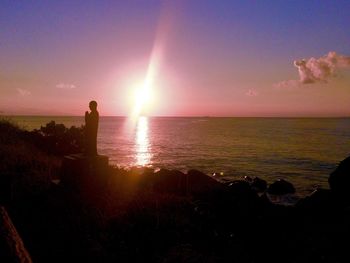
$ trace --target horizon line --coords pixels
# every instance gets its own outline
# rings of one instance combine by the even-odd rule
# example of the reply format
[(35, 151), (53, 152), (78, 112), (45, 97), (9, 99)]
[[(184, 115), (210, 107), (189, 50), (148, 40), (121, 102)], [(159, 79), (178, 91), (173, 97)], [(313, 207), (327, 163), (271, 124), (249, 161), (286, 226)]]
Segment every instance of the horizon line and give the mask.
[[(307, 115), (303, 116), (289, 115), (285, 115), (277, 116), (273, 115), (259, 116), (245, 116), (223, 115), (152, 115), (148, 116), (142, 115), (139, 117), (161, 118), (350, 118), (350, 115), (333, 115), (335, 116), (323, 115), (318, 116), (316, 115)], [(31, 114), (1, 114), (0, 112), (0, 118), (3, 117), (85, 117), (82, 115), (59, 115), (49, 114), (45, 115)], [(131, 116), (126, 115), (100, 115), (100, 117), (114, 117), (127, 118)]]

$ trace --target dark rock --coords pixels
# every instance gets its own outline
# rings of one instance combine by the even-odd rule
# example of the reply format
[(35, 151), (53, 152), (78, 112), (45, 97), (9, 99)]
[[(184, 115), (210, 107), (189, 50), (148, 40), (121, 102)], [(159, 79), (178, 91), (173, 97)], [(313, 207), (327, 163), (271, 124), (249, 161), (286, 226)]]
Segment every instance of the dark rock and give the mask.
[(296, 205), (296, 207), (306, 212), (322, 212), (329, 213), (329, 209), (330, 211), (336, 207), (336, 203), (334, 201), (334, 196), (332, 195), (332, 191), (328, 189), (316, 189), (311, 195), (299, 200)]
[(340, 163), (336, 169), (336, 170), (331, 173), (328, 180), (330, 188), (334, 193), (335, 194), (340, 197), (347, 200), (350, 200), (350, 157), (347, 157), (347, 158), (340, 162)]
[(162, 169), (155, 173), (153, 180), (154, 178), (153, 187), (156, 192), (171, 193), (182, 194), (186, 194), (186, 175), (180, 171), (176, 170), (172, 170)]
[(277, 195), (281, 195), (295, 193), (295, 189), (293, 185), (289, 182), (285, 180), (281, 179), (280, 179), (276, 181), (269, 186), (267, 192), (270, 194)]
[(251, 209), (249, 208), (260, 206), (261, 202), (256, 192), (253, 190), (248, 182), (240, 180), (236, 180), (238, 181), (233, 181), (228, 187), (231, 196), (239, 206), (244, 206), (246, 210), (247, 209)]
[(264, 192), (267, 188), (267, 182), (264, 180), (257, 177), (255, 177), (252, 181), (251, 185), (252, 189), (253, 189), (258, 192)]
[(154, 174), (154, 190), (158, 192), (163, 192), (181, 194), (183, 195), (188, 194), (192, 194), (209, 193), (217, 190), (221, 190), (225, 188), (225, 186), (219, 182), (205, 174), (199, 171), (195, 170), (189, 170), (186, 175), (180, 171), (174, 170), (170, 170), (162, 169)]
[(241, 195), (246, 195), (251, 193), (252, 191), (250, 184), (246, 181), (238, 180), (231, 182), (228, 186), (229, 188), (231, 193), (233, 193)]
[(254, 182), (253, 181), (253, 179), (249, 176), (244, 176), (244, 180), (250, 183)]
[(130, 173), (133, 175), (148, 175), (154, 173), (154, 169), (147, 167), (133, 167), (130, 169)]
[(82, 154), (73, 154), (64, 156), (61, 169), (61, 174), (60, 178), (63, 185), (77, 189), (92, 186), (101, 186), (107, 182), (108, 158), (107, 156), (101, 155), (90, 157), (86, 156)]
[(202, 193), (211, 192), (219, 190), (223, 190), (225, 188), (223, 184), (203, 173), (197, 170), (192, 169), (187, 172), (187, 177), (186, 188), (187, 186), (189, 192), (194, 193)]
[(264, 193), (260, 196), (260, 200), (263, 205), (267, 206), (271, 206), (273, 205), (271, 201), (268, 197), (266, 193)]

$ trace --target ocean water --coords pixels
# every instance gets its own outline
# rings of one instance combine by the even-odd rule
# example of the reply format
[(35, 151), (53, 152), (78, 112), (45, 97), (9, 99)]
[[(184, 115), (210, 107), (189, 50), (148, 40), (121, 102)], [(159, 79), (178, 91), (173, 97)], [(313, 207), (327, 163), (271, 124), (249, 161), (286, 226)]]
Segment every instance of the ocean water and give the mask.
[[(210, 117), (206, 118), (194, 117), (141, 117), (133, 122), (123, 117), (100, 117), (98, 140), (98, 153), (110, 156), (110, 163), (121, 167), (146, 166), (157, 168), (178, 169), (184, 171), (191, 169), (198, 169), (216, 178), (220, 180), (230, 180), (248, 176), (253, 177), (257, 176), (272, 182), (280, 177), (293, 183), (301, 194), (309, 193), (317, 187), (328, 187), (327, 180), (329, 175), (341, 160), (350, 155), (350, 118), (222, 118)], [(84, 122), (84, 117), (25, 117), (15, 116), (11, 118), (21, 126), (29, 130), (38, 128), (52, 120), (70, 126), (81, 126)]]

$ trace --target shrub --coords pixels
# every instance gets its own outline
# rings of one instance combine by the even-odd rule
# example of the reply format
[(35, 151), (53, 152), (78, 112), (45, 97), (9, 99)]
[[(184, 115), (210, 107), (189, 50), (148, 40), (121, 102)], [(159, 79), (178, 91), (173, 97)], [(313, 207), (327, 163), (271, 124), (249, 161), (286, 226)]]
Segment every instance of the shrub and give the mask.
[(73, 153), (78, 153), (83, 151), (84, 139), (84, 126), (78, 127), (73, 126), (69, 128), (66, 127), (62, 124), (56, 124), (55, 121), (52, 121), (43, 126), (39, 129), (33, 130), (35, 131), (25, 132), (27, 138), (37, 145), (40, 149), (47, 153), (59, 156), (61, 156)]

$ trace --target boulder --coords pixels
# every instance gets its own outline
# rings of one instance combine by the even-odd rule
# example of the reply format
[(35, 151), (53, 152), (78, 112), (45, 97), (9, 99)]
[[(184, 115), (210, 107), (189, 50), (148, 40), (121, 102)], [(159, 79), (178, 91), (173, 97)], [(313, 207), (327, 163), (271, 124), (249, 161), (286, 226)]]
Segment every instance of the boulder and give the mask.
[[(237, 206), (238, 205), (241, 209), (246, 210), (250, 210), (253, 208), (257, 208), (261, 206), (261, 203), (257, 193), (253, 190), (248, 182), (241, 180), (236, 180), (238, 181), (233, 181), (228, 187), (231, 198)], [(249, 211), (252, 212), (254, 211)]]
[(264, 192), (267, 188), (267, 182), (264, 180), (257, 177), (256, 177), (252, 180), (251, 185), (252, 189), (253, 189), (257, 192)]
[(215, 191), (222, 190), (225, 188), (223, 184), (203, 173), (197, 170), (192, 169), (187, 172), (188, 181), (187, 183), (188, 191), (192, 193), (202, 193), (211, 192)]
[(238, 180), (231, 182), (228, 186), (230, 190), (231, 193), (238, 195), (250, 195), (252, 191), (250, 184), (246, 181)]
[(283, 179), (279, 179), (270, 185), (267, 190), (268, 193), (274, 195), (282, 195), (295, 193), (295, 189), (293, 185), (289, 182)]
[(177, 170), (170, 170), (162, 169), (155, 173), (153, 177), (153, 187), (155, 191), (160, 192), (173, 193), (182, 195), (207, 193), (224, 188), (224, 185), (214, 179), (203, 173), (197, 170), (189, 170), (186, 175), (182, 172)]
[(253, 179), (249, 176), (244, 176), (244, 180), (250, 183), (254, 182), (253, 181)]
[(266, 192), (264, 193), (259, 197), (262, 204), (266, 206), (264, 207), (271, 207), (273, 204), (267, 195)]
[(83, 188), (87, 186), (98, 186), (103, 185), (107, 182), (108, 168), (108, 157), (103, 155), (91, 156), (87, 156), (83, 154), (72, 154), (70, 155), (64, 156), (62, 163), (60, 174), (61, 174), (60, 178), (62, 185), (76, 189)]
[(333, 193), (339, 197), (346, 200), (350, 200), (350, 156), (345, 159), (341, 161), (337, 168), (330, 175), (328, 181), (330, 187)]
[(185, 194), (186, 192), (186, 175), (180, 171), (176, 170), (172, 170), (162, 169), (157, 172), (156, 172), (152, 178), (153, 180), (153, 187), (154, 191), (159, 192), (166, 193), (181, 194)]
[(311, 195), (299, 200), (296, 205), (297, 208), (302, 210), (302, 211), (310, 213), (315, 212), (329, 214), (330, 210), (332, 210), (336, 207), (336, 203), (334, 202), (334, 198), (332, 194), (332, 191), (328, 189), (323, 189), (319, 188), (312, 192)]

